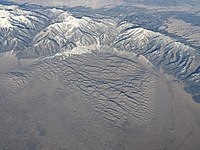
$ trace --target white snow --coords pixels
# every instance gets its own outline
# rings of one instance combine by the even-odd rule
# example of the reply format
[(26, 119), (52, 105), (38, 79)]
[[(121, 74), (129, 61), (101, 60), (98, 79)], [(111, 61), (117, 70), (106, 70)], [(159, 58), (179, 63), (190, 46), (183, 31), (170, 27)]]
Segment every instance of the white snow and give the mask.
[(32, 18), (33, 20), (37, 20), (39, 19), (35, 17), (31, 14), (33, 13), (29, 11), (22, 10), (16, 6), (8, 6), (0, 5), (0, 28), (14, 28), (13, 21), (11, 20), (16, 20), (20, 22), (21, 23), (31, 26), (33, 25), (32, 21), (28, 18)]
[(8, 28), (12, 27), (12, 25), (9, 21), (9, 16), (13, 15), (12, 14), (5, 10), (0, 10), (0, 28)]

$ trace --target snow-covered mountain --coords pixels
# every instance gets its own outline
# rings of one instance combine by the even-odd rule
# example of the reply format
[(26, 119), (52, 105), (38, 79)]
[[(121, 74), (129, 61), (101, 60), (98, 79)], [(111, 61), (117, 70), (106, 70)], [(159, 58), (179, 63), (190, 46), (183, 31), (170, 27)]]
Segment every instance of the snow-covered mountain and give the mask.
[(108, 46), (112, 43), (117, 35), (116, 28), (116, 24), (117, 23), (112, 20), (94, 20), (90, 18), (86, 17), (80, 18), (76, 18), (70, 15), (69, 15), (60, 22), (53, 23), (48, 26), (39, 32), (35, 37), (32, 42), (32, 46), (25, 49), (18, 54), (19, 57), (33, 57), (48, 56), (53, 55), (59, 52), (64, 52), (80, 46), (95, 46), (99, 47), (100, 45), (103, 46), (103, 45)]
[(44, 27), (46, 23), (48, 18), (44, 15), (38, 12), (29, 11), (18, 8), (18, 6), (0, 6), (0, 46), (1, 44), (0, 51), (4, 52), (12, 50), (17, 51), (22, 50), (29, 46), (30, 46), (32, 39), (37, 33), (40, 30)]
[[(59, 9), (43, 8), (41, 11), (41, 8), (33, 10), (27, 10), (23, 9), (18, 6), (1, 6), (0, 11), (0, 52), (3, 53), (9, 51), (14, 51), (18, 59), (22, 59), (47, 57), (51, 57), (62, 54), (67, 54), (74, 49), (86, 49), (94, 50), (105, 49), (116, 49), (119, 51), (129, 51), (145, 57), (155, 65), (162, 68), (166, 72), (174, 75), (185, 82), (189, 83), (188, 91), (192, 92), (195, 98), (199, 99), (200, 81), (199, 63), (200, 65), (199, 52), (195, 49), (182, 43), (176, 41), (172, 38), (168, 36), (165, 36), (160, 33), (148, 30), (131, 23), (123, 22), (119, 22), (112, 19), (101, 19), (86, 17), (77, 18), (69, 12)], [(190, 88), (190, 86), (194, 87), (196, 88)]]

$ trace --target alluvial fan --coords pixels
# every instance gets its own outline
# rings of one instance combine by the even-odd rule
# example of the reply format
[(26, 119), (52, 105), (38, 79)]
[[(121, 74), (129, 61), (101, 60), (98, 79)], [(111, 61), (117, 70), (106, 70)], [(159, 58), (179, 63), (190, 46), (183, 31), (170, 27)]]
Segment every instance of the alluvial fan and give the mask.
[[(149, 146), (160, 149), (170, 145), (170, 142), (163, 142), (168, 139), (173, 139), (173, 135), (168, 134), (168, 136), (159, 141), (159, 146), (155, 145), (152, 140), (146, 137), (149, 133), (155, 141), (159, 137), (165, 124), (171, 125), (172, 121), (169, 117), (171, 113), (162, 114), (162, 110), (171, 110), (170, 102), (164, 107), (161, 103), (161, 98), (158, 92), (164, 92), (158, 89), (159, 84), (163, 84), (159, 76), (152, 71), (153, 68), (143, 62), (137, 57), (126, 52), (95, 52), (67, 57), (58, 57), (51, 59), (47, 59), (34, 64), (29, 67), (22, 70), (8, 73), (0, 79), (1, 99), (1, 113), (3, 113), (2, 119), (4, 124), (0, 129), (1, 132), (9, 131), (5, 142), (1, 136), (1, 147), (10, 149), (14, 148), (21, 149), (33, 148), (38, 149), (45, 149), (47, 144), (52, 149), (56, 149), (56, 145), (59, 144), (61, 148), (69, 147), (71, 149), (128, 149), (130, 145), (135, 144), (141, 140), (146, 140)], [(162, 122), (156, 130), (150, 127), (158, 121), (162, 121), (164, 117), (170, 122)], [(146, 147), (146, 144), (138, 146), (138, 148)], [(134, 143), (128, 143), (133, 137)], [(141, 135), (137, 140), (135, 135)], [(3, 109), (9, 109), (9, 113)], [(141, 130), (142, 126), (146, 131)], [(60, 141), (55, 140), (60, 137)], [(77, 146), (74, 142), (79, 143)]]

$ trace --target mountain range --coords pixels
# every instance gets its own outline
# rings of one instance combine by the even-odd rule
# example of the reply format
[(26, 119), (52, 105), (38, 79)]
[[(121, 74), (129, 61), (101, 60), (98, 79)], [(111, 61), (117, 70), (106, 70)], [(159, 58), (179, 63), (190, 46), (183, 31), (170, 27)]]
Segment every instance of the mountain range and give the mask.
[(96, 8), (108, 7), (112, 7), (123, 4), (139, 4), (152, 5), (171, 6), (178, 5), (182, 5), (186, 4), (193, 5), (199, 4), (200, 1), (198, 0), (177, 0), (140, 0), (56, 0), (58, 1), (52, 0), (42, 0), (44, 1), (36, 0), (25, 0), (27, 1), (21, 0), (13, 0), (11, 1), (22, 3), (30, 3), (55, 6), (67, 6), (69, 7), (80, 6)]

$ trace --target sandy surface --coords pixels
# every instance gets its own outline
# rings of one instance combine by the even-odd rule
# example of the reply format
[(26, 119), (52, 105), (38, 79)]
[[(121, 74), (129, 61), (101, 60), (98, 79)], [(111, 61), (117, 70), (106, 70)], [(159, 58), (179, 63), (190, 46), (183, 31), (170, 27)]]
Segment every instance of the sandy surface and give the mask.
[(175, 142), (172, 149), (188, 150), (192, 149), (194, 150), (198, 150), (200, 147), (199, 139), (200, 135), (200, 106), (199, 104), (194, 102), (190, 94), (186, 93), (184, 89), (184, 85), (181, 83), (177, 83), (176, 79), (169, 75), (165, 75), (168, 81), (168, 85), (172, 96), (172, 104), (173, 108), (172, 113), (173, 111), (174, 128), (172, 132), (174, 132), (175, 138)]
[(3, 150), (17, 149), (24, 150), (58, 150), (62, 149), (71, 150), (139, 150), (199, 150), (200, 145), (199, 141), (200, 133), (200, 105), (194, 102), (189, 94), (184, 91), (183, 84), (178, 83), (176, 79), (168, 75), (162, 73), (158, 73), (141, 64), (135, 59), (130, 58), (122, 54), (121, 55), (104, 53), (96, 54), (90, 54), (71, 57), (63, 60), (55, 59), (42, 61), (29, 66), (28, 64), (22, 68), (13, 69), (10, 65), (6, 66), (4, 61), (0, 61), (0, 65), (4, 66), (12, 70), (8, 69), (6, 75), (3, 71), (0, 75), (0, 146)]

